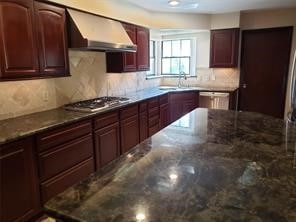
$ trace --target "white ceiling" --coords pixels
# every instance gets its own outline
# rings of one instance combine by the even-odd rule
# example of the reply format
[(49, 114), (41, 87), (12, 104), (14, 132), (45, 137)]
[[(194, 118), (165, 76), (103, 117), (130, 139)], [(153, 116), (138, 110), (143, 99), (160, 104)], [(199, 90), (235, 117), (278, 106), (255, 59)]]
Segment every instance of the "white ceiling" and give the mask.
[[(123, 0), (151, 11), (166, 12), (201, 13), (222, 13), (239, 11), (250, 10), (262, 9), (279, 8), (296, 7), (296, 0), (180, 0), (181, 4), (177, 7), (170, 7), (168, 4), (168, 0)], [(196, 7), (196, 3), (198, 3), (198, 7)]]

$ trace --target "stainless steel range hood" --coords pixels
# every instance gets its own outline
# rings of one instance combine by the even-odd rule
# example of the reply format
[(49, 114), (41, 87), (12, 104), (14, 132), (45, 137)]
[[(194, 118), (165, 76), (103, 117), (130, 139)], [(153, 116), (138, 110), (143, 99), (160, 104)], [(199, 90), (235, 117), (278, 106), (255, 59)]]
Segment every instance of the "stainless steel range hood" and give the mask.
[(81, 50), (104, 51), (109, 51), (116, 52), (114, 51), (136, 52), (137, 46), (133, 44), (127, 33), (120, 22), (98, 16), (70, 9), (67, 9), (70, 18), (69, 31), (70, 48), (75, 49)]

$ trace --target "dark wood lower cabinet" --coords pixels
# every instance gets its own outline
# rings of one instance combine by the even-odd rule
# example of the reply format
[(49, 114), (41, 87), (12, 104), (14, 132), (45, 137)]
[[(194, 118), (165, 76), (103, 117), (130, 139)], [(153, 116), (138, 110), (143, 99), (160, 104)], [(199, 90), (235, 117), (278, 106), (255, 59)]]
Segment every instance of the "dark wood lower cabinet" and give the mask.
[(169, 95), (170, 122), (171, 123), (175, 121), (184, 115), (190, 112), (196, 108), (198, 107), (198, 103), (199, 95), (197, 92), (181, 92), (179, 93), (173, 93)]
[(126, 152), (138, 144), (139, 144), (139, 119), (138, 115), (135, 115), (125, 120), (121, 120), (121, 124), (120, 128), (121, 132), (121, 152), (124, 153)]
[(145, 112), (143, 112), (139, 114), (139, 126), (140, 142), (141, 142), (148, 138), (148, 118), (147, 111)]
[(120, 123), (117, 122), (113, 123), (113, 124), (98, 130), (95, 133), (95, 139), (96, 161), (96, 165), (97, 169), (105, 165), (111, 161), (117, 158), (120, 154), (120, 135), (119, 124)]
[(181, 101), (173, 101), (175, 102), (171, 102), (169, 106), (170, 106), (170, 121), (171, 123), (175, 121), (181, 117), (183, 113), (183, 102)]
[(159, 119), (160, 117), (159, 123), (160, 121), (160, 129), (162, 129), (169, 125), (170, 116), (168, 115), (170, 115), (169, 110), (169, 104), (167, 103), (168, 104), (164, 104), (160, 106), (160, 115)]
[(0, 146), (0, 221), (3, 222), (22, 221), (26, 221), (30, 219), (40, 212), (40, 200), (39, 193), (36, 161), (35, 161), (33, 149), (33, 138), (28, 138), (16, 142)]

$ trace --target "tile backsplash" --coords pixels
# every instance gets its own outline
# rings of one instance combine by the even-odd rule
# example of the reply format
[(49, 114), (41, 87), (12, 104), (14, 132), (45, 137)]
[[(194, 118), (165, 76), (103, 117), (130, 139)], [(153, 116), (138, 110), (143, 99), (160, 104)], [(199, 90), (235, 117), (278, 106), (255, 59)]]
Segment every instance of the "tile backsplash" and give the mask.
[[(186, 80), (182, 80), (182, 84), (191, 86), (212, 87), (238, 87), (239, 85), (239, 78), (240, 74), (238, 69), (230, 68), (217, 68), (213, 69), (207, 68), (198, 68), (196, 77), (191, 77)], [(177, 85), (178, 83), (178, 78), (163, 78), (161, 84), (164, 85)]]
[(51, 79), (33, 80), (9, 82), (0, 82), (0, 119), (5, 119), (18, 116), (46, 110), (56, 108), (68, 103), (100, 96), (111, 95), (123, 95), (128, 93), (160, 85), (160, 79), (156, 79), (147, 81), (145, 72), (131, 73), (124, 73), (118, 74), (116, 73), (106, 74), (105, 53), (95, 52), (89, 52), (75, 51), (69, 50), (71, 77), (59, 78)]
[[(48, 79), (6, 82), (0, 82), (0, 120), (56, 108), (68, 103), (75, 102), (81, 100), (93, 98), (100, 96), (125, 95), (126, 93), (133, 92), (160, 85), (177, 85), (178, 78), (172, 78), (154, 79), (146, 80), (146, 72), (130, 73), (106, 73), (106, 66), (105, 53), (95, 52), (75, 51), (69, 50), (71, 77)], [(197, 70), (197, 77), (190, 78), (182, 82), (186, 85), (195, 86), (212, 86), (217, 87), (221, 86), (232, 87), (238, 86), (239, 82), (239, 71), (236, 69), (212, 69), (204, 68)]]

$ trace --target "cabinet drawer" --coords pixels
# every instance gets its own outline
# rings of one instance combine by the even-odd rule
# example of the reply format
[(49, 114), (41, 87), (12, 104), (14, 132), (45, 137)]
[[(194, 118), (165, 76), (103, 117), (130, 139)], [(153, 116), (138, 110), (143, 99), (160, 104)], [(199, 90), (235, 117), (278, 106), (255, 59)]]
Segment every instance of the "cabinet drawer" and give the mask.
[(95, 129), (99, 129), (114, 123), (118, 121), (119, 121), (118, 114), (118, 112), (111, 112), (113, 113), (108, 113), (104, 115), (102, 115), (96, 118), (95, 121)]
[(140, 103), (139, 107), (139, 111), (140, 113), (143, 112), (147, 111), (147, 102), (142, 102), (144, 103)]
[(39, 164), (41, 181), (46, 180), (72, 167), (86, 159), (87, 159), (93, 156), (93, 145), (92, 136), (90, 135), (83, 138), (80, 138), (63, 145), (59, 147), (53, 151), (44, 153), (39, 156)]
[(64, 143), (77, 138), (78, 137), (91, 133), (92, 129), (91, 121), (86, 121), (88, 122), (81, 122), (69, 125), (69, 126), (64, 127), (56, 129), (42, 133), (37, 136), (37, 145), (38, 151), (43, 151), (49, 149), (50, 147), (57, 146)]
[(156, 125), (149, 127), (148, 133), (149, 135), (149, 137), (153, 135), (159, 131), (159, 126), (157, 123)]
[(159, 105), (159, 100), (157, 96), (156, 98), (150, 99), (148, 102), (148, 107), (149, 109), (152, 108), (160, 106)]
[(168, 102), (168, 94), (164, 95), (163, 95), (159, 97), (159, 104), (161, 105), (169, 103)]
[(120, 111), (120, 119), (126, 119), (130, 117), (138, 114), (138, 104), (131, 106), (125, 108), (121, 110)]
[(149, 118), (154, 116), (159, 115), (159, 107), (156, 107), (152, 109), (149, 109), (148, 114)]
[(150, 127), (155, 125), (159, 123), (159, 115), (151, 117), (149, 119), (149, 125), (148, 123), (149, 127)]
[(80, 181), (84, 179), (90, 174), (94, 172), (94, 162), (93, 158), (89, 158), (91, 159), (86, 160), (65, 172), (41, 184), (42, 203), (43, 202), (44, 203), (54, 196), (62, 192), (69, 187)]

